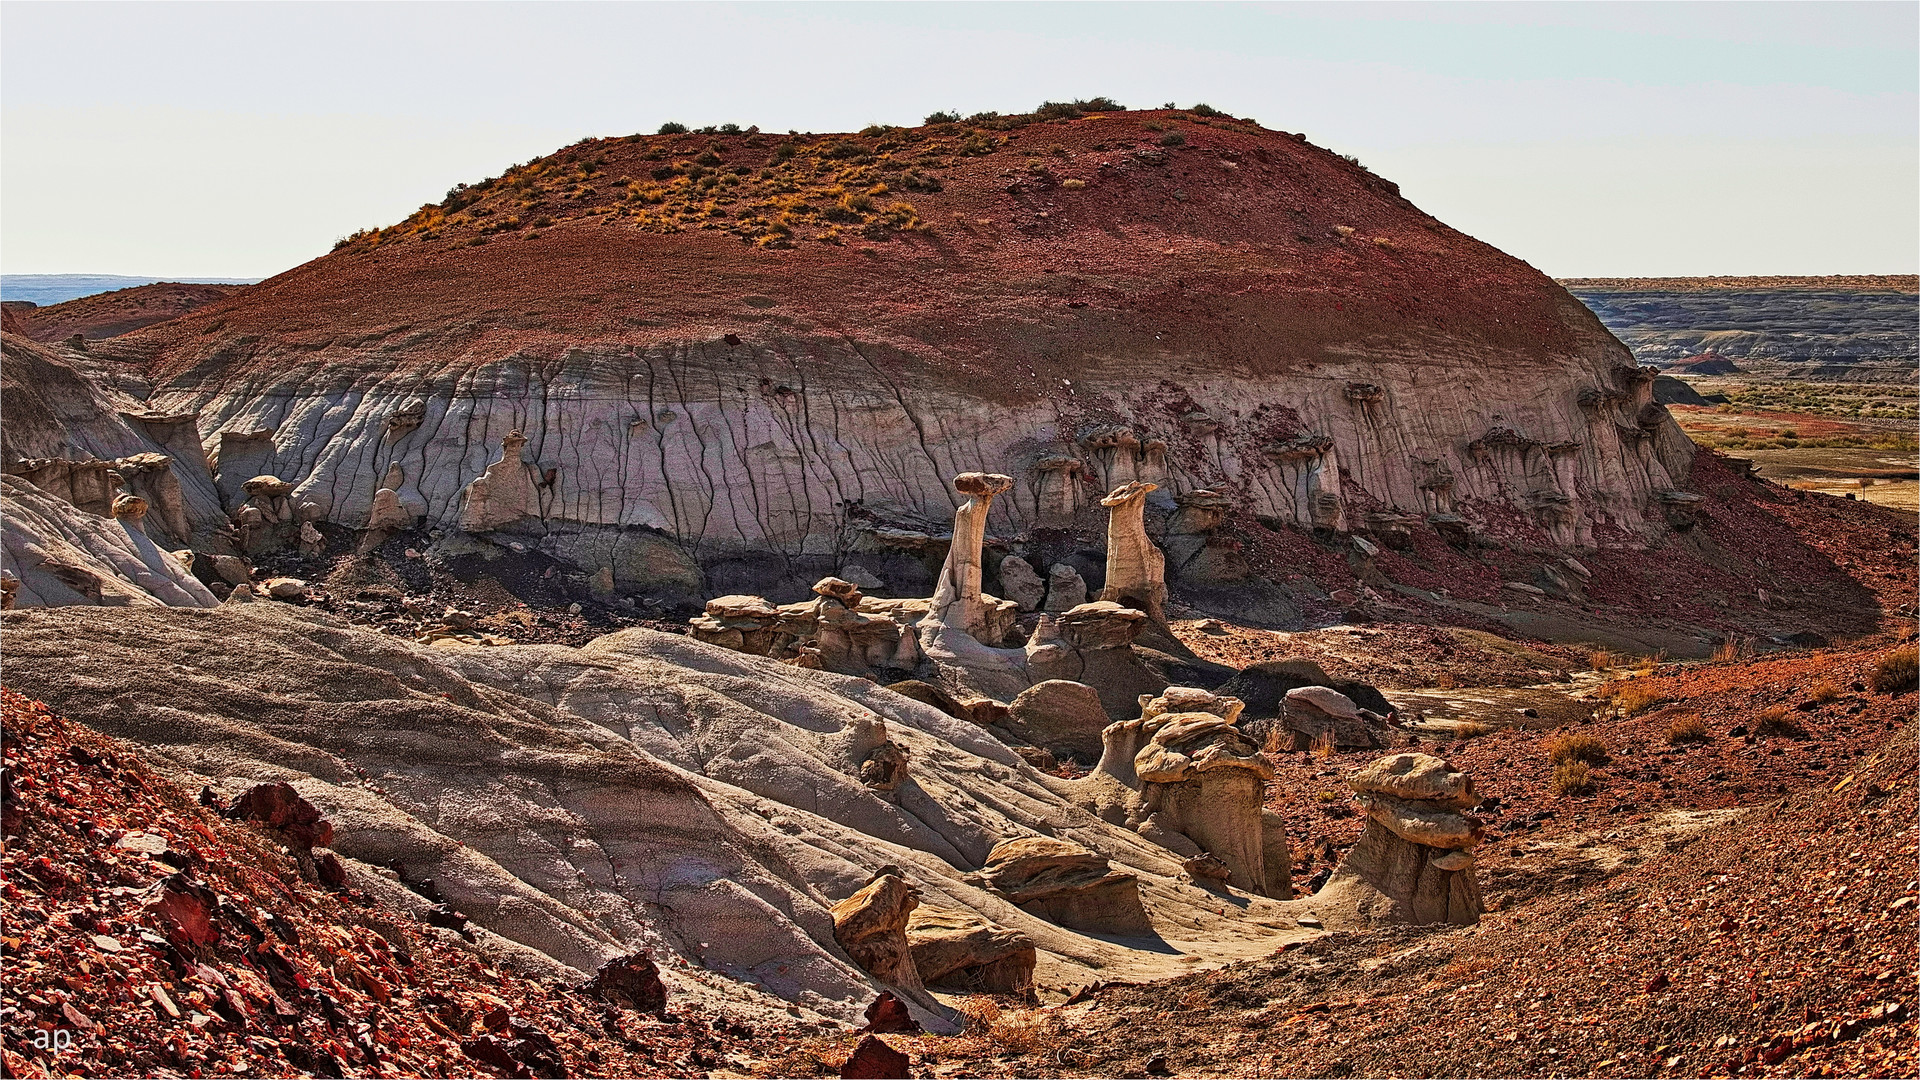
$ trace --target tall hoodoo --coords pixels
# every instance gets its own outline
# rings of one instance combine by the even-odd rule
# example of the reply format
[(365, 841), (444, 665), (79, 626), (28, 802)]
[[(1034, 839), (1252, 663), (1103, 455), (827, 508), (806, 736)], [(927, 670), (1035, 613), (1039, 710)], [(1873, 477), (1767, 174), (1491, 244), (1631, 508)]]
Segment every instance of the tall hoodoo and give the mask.
[(924, 625), (937, 624), (945, 628), (961, 630), (982, 644), (998, 645), (987, 633), (989, 623), (982, 597), (982, 554), (987, 519), (994, 497), (1008, 490), (1013, 482), (1011, 477), (1000, 474), (969, 472), (957, 476), (952, 483), (957, 492), (969, 497), (955, 510), (952, 541)]
[(1144, 520), (1145, 499), (1160, 485), (1136, 480), (1116, 488), (1101, 500), (1110, 511), (1106, 560), (1106, 581), (1099, 598), (1141, 610), (1157, 625), (1165, 626), (1165, 607), (1164, 554), (1147, 536)]

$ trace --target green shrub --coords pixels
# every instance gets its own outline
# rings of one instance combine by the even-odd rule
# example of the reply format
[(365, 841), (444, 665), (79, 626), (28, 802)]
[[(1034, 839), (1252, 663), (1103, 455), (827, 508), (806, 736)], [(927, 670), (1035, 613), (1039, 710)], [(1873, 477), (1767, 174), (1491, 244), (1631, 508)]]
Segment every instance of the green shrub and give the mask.
[(1183, 146), (1186, 142), (1185, 138), (1179, 131), (1168, 131), (1159, 141), (1160, 145), (1164, 147), (1176, 147)]
[(923, 121), (923, 125), (931, 125), (960, 122), (961, 117), (957, 112), (947, 111), (937, 111), (927, 115)]
[(1188, 111), (1196, 116), (1207, 117), (1215, 117), (1229, 115), (1204, 103), (1199, 103), (1191, 107)]
[(660, 125), (656, 133), (660, 135), (668, 135), (683, 134), (688, 132), (688, 127), (684, 124), (672, 121), (668, 121)]

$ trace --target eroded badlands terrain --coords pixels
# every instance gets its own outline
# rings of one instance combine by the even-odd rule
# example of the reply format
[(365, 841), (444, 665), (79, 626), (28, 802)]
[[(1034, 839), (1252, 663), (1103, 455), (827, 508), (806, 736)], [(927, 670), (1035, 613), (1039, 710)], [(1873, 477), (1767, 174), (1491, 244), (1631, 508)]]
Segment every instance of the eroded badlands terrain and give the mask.
[(1387, 182), (1298, 138), (1216, 114), (1086, 108), (830, 136), (711, 132), (592, 141), (510, 170), (277, 278), (112, 340), (4, 338), (4, 705), (8, 980), (0, 1023), (10, 1075), (826, 1075), (1895, 1074), (1914, 1068), (1914, 524), (1911, 514), (1770, 483), (1686, 438), (1626, 349), (1552, 281), (1419, 213)]

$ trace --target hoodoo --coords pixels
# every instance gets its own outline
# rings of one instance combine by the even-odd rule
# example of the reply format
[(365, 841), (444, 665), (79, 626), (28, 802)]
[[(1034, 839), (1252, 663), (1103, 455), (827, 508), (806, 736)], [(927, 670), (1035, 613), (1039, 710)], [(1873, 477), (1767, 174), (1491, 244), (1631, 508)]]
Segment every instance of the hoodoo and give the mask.
[[(1176, 509), (1313, 529), (1422, 528), (1530, 546), (1642, 544), (1669, 528), (1661, 497), (1683, 481), (1693, 449), (1649, 393), (1650, 378), (1578, 302), (1535, 270), (1422, 214), (1387, 181), (1301, 137), (1229, 118), (1160, 111), (1091, 113), (1048, 120), (869, 129), (857, 135), (682, 134), (589, 140), (452, 193), (447, 200), (222, 302), (96, 347), (149, 364), (155, 407), (199, 418), (229, 515), (240, 510), (248, 478), (273, 475), (290, 485), (289, 503), (339, 527), (456, 529), (536, 547), (621, 590), (692, 599), (704, 573), (732, 589), (793, 593), (850, 562), (903, 595), (928, 595), (957, 496), (945, 480), (972, 469), (1008, 477), (983, 526), (1015, 544), (1038, 529), (1098, 529), (1102, 493), (1131, 486), (1154, 522)], [(1235, 549), (1221, 536), (1191, 568), (1215, 581)], [(1010, 576), (1030, 604), (1035, 585), (1018, 565)], [(1003, 548), (979, 572), (989, 586)]]

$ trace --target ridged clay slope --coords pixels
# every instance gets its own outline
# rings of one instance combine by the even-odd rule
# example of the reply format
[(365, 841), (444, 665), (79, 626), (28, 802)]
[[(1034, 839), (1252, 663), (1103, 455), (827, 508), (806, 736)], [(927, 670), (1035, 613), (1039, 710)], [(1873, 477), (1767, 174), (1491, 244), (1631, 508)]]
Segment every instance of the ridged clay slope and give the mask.
[[(151, 366), (157, 407), (196, 412), (230, 500), (245, 477), (272, 472), (342, 525), (365, 526), (383, 484), (424, 523), (539, 535), (547, 550), (630, 585), (691, 580), (691, 561), (658, 545), (669, 537), (706, 569), (744, 550), (834, 560), (875, 524), (941, 531), (953, 508), (952, 475), (979, 468), (1014, 475), (1016, 488), (994, 504), (995, 535), (1090, 523), (1106, 490), (1136, 478), (1161, 483), (1157, 500), (1211, 488), (1251, 515), (1301, 526), (1364, 530), (1376, 512), (1455, 515), (1539, 545), (1640, 544), (1661, 530), (1657, 494), (1680, 485), (1692, 452), (1624, 348), (1571, 296), (1535, 270), (1424, 215), (1385, 180), (1296, 136), (1229, 119), (1153, 110), (1022, 124), (962, 123), (841, 135), (694, 134), (589, 140), (474, 187), (221, 303), (113, 343)], [(527, 438), (479, 513), (465, 496), (514, 430)]]

